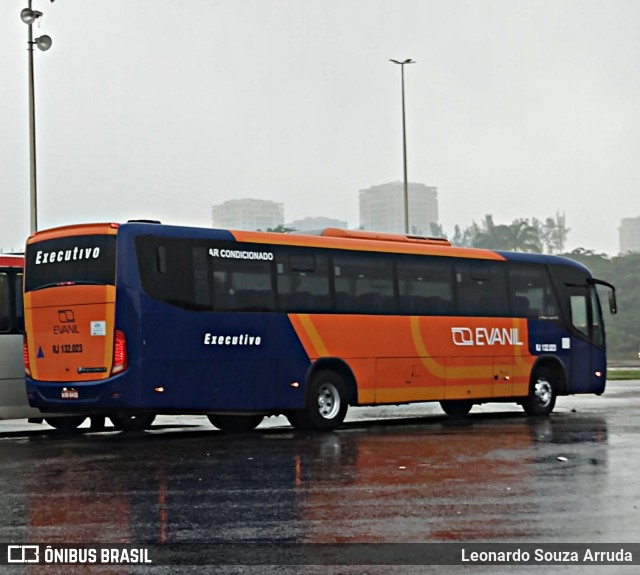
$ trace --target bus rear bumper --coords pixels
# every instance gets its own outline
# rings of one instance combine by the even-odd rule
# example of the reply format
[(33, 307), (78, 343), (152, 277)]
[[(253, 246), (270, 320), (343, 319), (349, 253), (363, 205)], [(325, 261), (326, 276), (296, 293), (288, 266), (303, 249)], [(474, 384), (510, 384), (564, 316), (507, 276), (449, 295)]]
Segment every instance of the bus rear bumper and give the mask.
[(27, 396), (30, 406), (38, 408), (43, 412), (64, 412), (68, 413), (118, 410), (128, 398), (125, 397), (127, 374), (126, 372), (104, 380), (83, 382), (50, 382), (33, 380), (30, 376), (26, 378), (26, 388)]

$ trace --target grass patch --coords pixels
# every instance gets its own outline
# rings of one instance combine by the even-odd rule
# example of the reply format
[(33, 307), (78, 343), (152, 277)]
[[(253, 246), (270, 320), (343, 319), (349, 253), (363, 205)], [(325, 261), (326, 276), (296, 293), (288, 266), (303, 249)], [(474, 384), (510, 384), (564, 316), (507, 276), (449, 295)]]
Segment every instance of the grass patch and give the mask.
[(640, 369), (614, 369), (616, 370), (609, 369), (607, 372), (607, 380), (621, 380), (640, 379)]

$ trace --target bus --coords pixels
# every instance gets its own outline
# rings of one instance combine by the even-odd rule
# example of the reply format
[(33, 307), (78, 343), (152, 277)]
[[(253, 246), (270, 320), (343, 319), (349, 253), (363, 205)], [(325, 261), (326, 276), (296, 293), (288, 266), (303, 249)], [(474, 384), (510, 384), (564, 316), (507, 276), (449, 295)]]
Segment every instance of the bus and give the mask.
[(22, 353), (24, 322), (22, 298), (23, 257), (20, 255), (0, 254), (0, 419), (26, 418), (39, 413), (39, 411), (29, 407), (25, 391), (24, 372)]
[(37, 232), (27, 240), (24, 285), (26, 386), (30, 404), (42, 410), (105, 413), (122, 429), (145, 429), (157, 414), (203, 414), (222, 431), (245, 431), (255, 428), (265, 416), (284, 415), (297, 430), (331, 430), (343, 423), (348, 407), (437, 401), (448, 415), (465, 416), (474, 405), (489, 402), (516, 402), (531, 416), (549, 415), (560, 395), (604, 392), (606, 379), (605, 330), (599, 292), (607, 290), (610, 312), (616, 313), (615, 286), (593, 277), (585, 266), (561, 257), (454, 247), (445, 239), (328, 228), (316, 234), (287, 234), (171, 226), (146, 220), (122, 223), (78, 224)]
[(43, 415), (38, 409), (29, 406), (25, 388), (25, 370), (23, 362), (23, 344), (24, 324), (23, 301), (23, 270), (24, 258), (22, 254), (4, 254), (0, 255), (0, 420), (28, 419), (30, 423), (40, 423), (44, 421), (52, 427), (65, 431), (75, 429), (84, 422), (85, 417), (76, 415), (63, 416), (53, 413)]

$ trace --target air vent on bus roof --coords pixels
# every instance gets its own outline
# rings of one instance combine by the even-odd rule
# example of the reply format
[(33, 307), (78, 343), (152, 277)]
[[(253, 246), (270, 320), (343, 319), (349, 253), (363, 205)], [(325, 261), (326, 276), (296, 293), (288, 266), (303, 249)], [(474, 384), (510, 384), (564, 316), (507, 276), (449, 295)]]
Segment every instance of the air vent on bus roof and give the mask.
[(161, 221), (157, 220), (145, 219), (131, 219), (126, 222), (128, 223), (142, 223), (157, 224), (161, 224)]
[(398, 234), (361, 230), (348, 230), (336, 228), (327, 228), (322, 231), (321, 235), (327, 237), (333, 237), (357, 239), (377, 240), (384, 241), (419, 243), (446, 246), (451, 246), (451, 243), (445, 238), (422, 236)]

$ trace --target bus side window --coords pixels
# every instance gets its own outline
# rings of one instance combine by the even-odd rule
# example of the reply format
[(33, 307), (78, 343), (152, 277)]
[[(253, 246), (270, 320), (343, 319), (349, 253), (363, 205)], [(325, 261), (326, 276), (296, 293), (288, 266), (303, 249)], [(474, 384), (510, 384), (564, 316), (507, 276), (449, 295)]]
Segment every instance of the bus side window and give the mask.
[(570, 297), (572, 323), (575, 328), (586, 336), (589, 336), (588, 321), (588, 301), (584, 294), (572, 294)]
[(531, 317), (537, 319), (541, 316), (555, 319), (558, 315), (558, 309), (546, 267), (516, 264), (509, 268), (509, 292), (511, 312), (515, 317)]
[(137, 260), (143, 289), (150, 297), (166, 303), (192, 310), (195, 304), (192, 287), (189, 252), (177, 241), (167, 238), (158, 238), (151, 236), (138, 236), (136, 242)]
[(206, 248), (200, 247), (195, 247), (192, 252), (193, 262), (193, 278), (194, 300), (197, 309), (211, 309), (211, 291), (209, 282), (208, 259), (208, 254)]
[(6, 273), (0, 273), (0, 332), (5, 333), (11, 331), (11, 309), (10, 286), (8, 276)]
[(508, 307), (506, 268), (502, 262), (471, 261), (461, 261), (455, 263), (455, 270), (459, 313), (463, 315), (480, 316), (508, 316)]
[(367, 314), (392, 313), (396, 310), (394, 293), (393, 266), (390, 259), (382, 258), (357, 253), (353, 254), (336, 255), (333, 259), (335, 292), (336, 296), (336, 311), (342, 313), (363, 313)]
[(271, 261), (241, 260), (230, 259), (226, 260), (220, 259), (214, 261), (213, 269), (214, 285), (214, 307), (219, 310), (240, 311), (275, 311), (275, 295), (272, 284), (271, 269)]
[(449, 260), (444, 258), (438, 259), (412, 258), (399, 260), (397, 266), (399, 302), (399, 313), (417, 315), (443, 315), (452, 314), (454, 309), (453, 300), (452, 271)]
[(167, 263), (166, 246), (162, 245), (157, 245), (156, 256), (157, 272), (161, 274), (167, 274)]
[(279, 309), (283, 311), (297, 312), (306, 311), (326, 312), (331, 310), (331, 300), (328, 269), (328, 258), (324, 255), (318, 255), (310, 253), (304, 253), (298, 254), (283, 250), (279, 250), (276, 262), (278, 299)]

